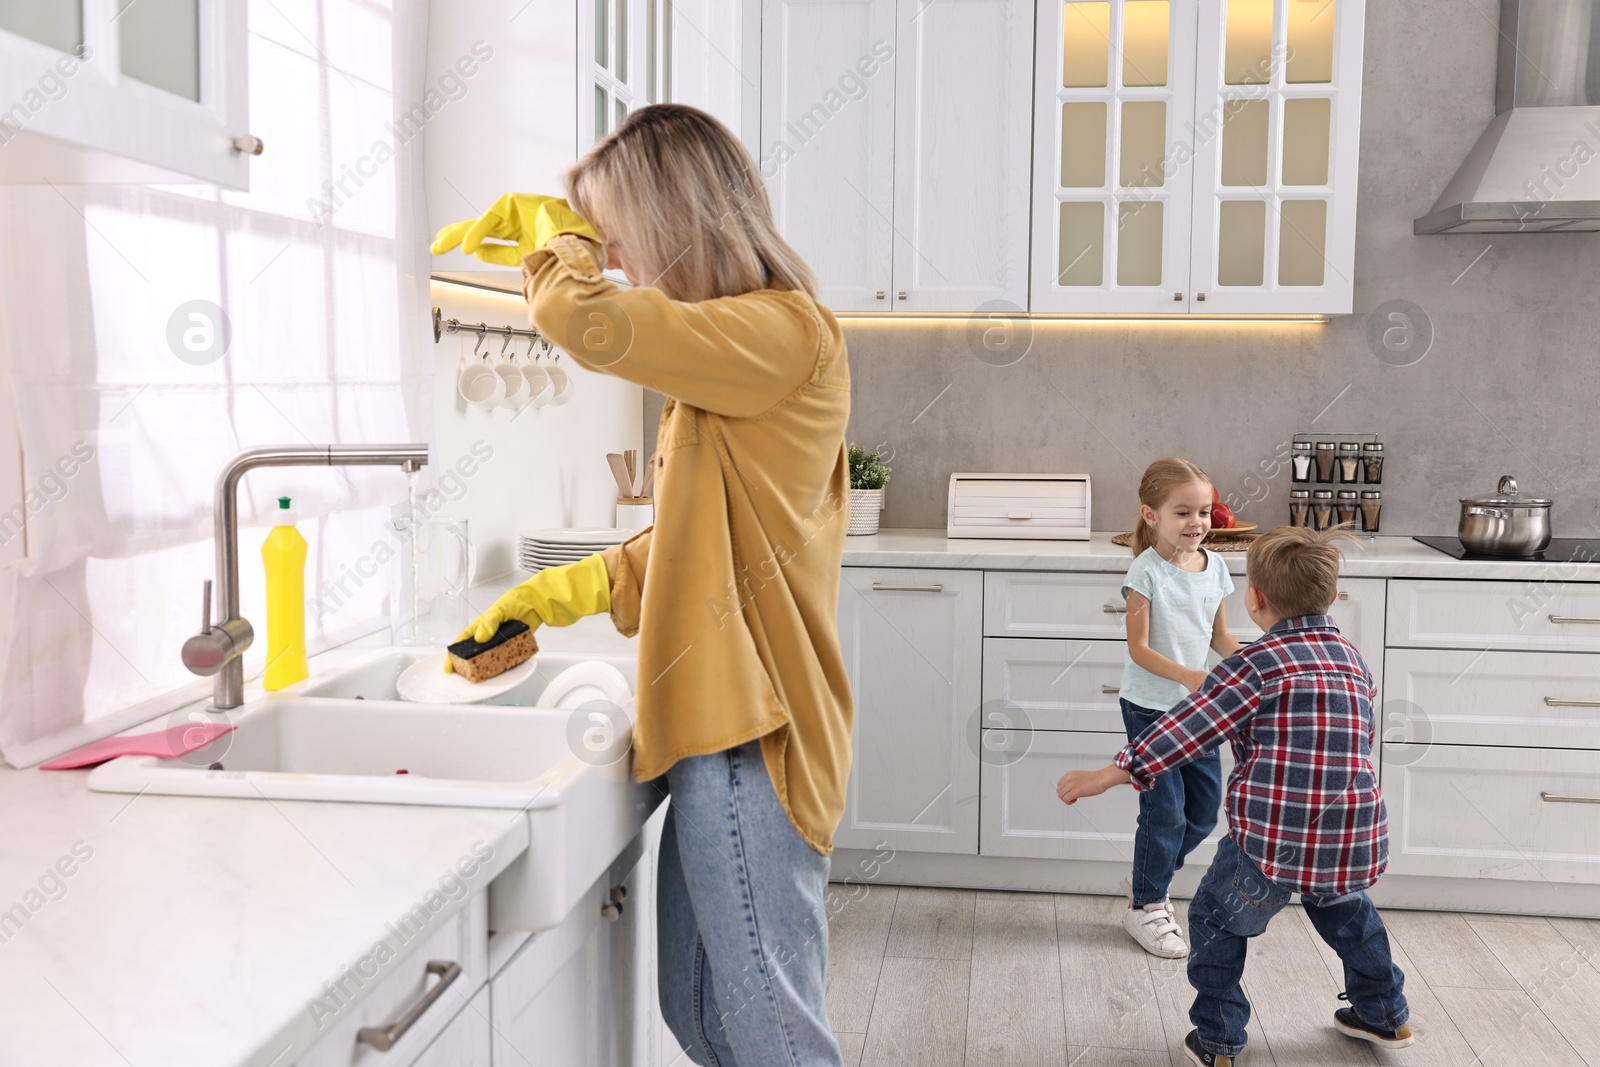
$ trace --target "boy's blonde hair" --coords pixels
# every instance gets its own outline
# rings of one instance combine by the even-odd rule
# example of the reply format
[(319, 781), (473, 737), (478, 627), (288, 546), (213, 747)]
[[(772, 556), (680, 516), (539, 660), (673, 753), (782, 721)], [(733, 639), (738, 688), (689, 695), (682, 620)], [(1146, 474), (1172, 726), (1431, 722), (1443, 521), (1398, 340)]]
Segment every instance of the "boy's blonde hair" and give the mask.
[(807, 264), (777, 232), (759, 169), (740, 141), (712, 115), (682, 104), (657, 104), (637, 109), (565, 172), (570, 204), (608, 240), (615, 239), (646, 286), (658, 288), (671, 299), (691, 302), (738, 295), (766, 288), (801, 291), (816, 298), (818, 285)]
[[(1139, 496), (1141, 504), (1158, 510), (1176, 488), (1194, 483), (1213, 484), (1205, 472), (1195, 464), (1182, 458), (1168, 457), (1152, 462), (1144, 473), (1139, 486)], [(1143, 519), (1142, 511), (1135, 524), (1130, 546), (1135, 557), (1156, 544), (1154, 529)]]
[(1254, 540), (1247, 551), (1246, 568), (1249, 584), (1265, 598), (1276, 612), (1286, 618), (1326, 613), (1335, 599), (1342, 556), (1335, 542), (1349, 538), (1350, 534), (1338, 529), (1321, 533), (1309, 527), (1282, 526), (1263, 534)]

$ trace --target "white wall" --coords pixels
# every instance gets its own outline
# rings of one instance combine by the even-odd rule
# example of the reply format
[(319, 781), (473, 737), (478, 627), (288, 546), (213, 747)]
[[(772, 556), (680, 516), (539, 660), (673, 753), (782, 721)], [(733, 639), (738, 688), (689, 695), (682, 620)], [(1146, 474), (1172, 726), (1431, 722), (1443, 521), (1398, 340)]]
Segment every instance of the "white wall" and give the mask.
[[(573, 378), (574, 398), (565, 406), (518, 410), (469, 408), (455, 390), (456, 373), (463, 360), (472, 357), (476, 334), (445, 334), (436, 347), (434, 433), (423, 483), (440, 491), (424, 503), (435, 517), (467, 518), (477, 557), (476, 580), (506, 573), (515, 567), (515, 537), (522, 530), (547, 527), (609, 527), (614, 525), (617, 490), (604, 454), (642, 446), (642, 390), (638, 386), (584, 370), (562, 357), (561, 364)], [(527, 308), (521, 297), (495, 294), (437, 282), (430, 287), (444, 318), (527, 328)], [(491, 337), (484, 350), (498, 356), (503, 338)], [(527, 341), (514, 339), (511, 350), (526, 355)]]

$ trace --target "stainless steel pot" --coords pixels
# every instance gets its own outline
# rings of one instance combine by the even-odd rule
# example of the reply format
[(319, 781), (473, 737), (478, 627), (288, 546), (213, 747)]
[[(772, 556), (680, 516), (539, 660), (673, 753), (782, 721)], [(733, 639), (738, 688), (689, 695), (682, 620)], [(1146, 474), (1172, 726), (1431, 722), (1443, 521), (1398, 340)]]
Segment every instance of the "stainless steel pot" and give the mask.
[(1500, 479), (1497, 493), (1486, 496), (1460, 499), (1461, 508), (1458, 535), (1464, 547), (1471, 553), (1507, 557), (1527, 557), (1542, 551), (1551, 541), (1550, 511), (1553, 501), (1521, 496), (1514, 476), (1506, 475)]

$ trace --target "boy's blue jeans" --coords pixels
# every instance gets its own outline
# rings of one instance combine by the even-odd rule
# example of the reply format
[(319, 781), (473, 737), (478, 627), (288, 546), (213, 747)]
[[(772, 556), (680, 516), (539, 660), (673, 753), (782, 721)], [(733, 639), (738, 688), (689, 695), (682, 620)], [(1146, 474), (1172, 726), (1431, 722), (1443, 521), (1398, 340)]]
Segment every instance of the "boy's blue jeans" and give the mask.
[(824, 900), (831, 861), (801, 840), (780, 803), (766, 769), (758, 740), (725, 751), (680, 759), (663, 776), (671, 794), (659, 848), (657, 897), (659, 998), (664, 1019), (694, 1064), (704, 1067), (842, 1067), (842, 1054), (828, 1024), (825, 1002), (828, 919)]
[[(1245, 1046), (1251, 1007), (1241, 988), (1248, 939), (1264, 932), (1271, 918), (1290, 902), (1292, 891), (1270, 881), (1227, 836), (1219, 842), (1215, 858), (1200, 883), (1188, 912), (1190, 949), (1186, 973), (1197, 995), (1189, 1013), (1203, 1050), (1217, 1055), (1238, 1056)], [(1365, 891), (1334, 897), (1302, 896), (1302, 903), (1316, 931), (1343, 961), (1345, 991), (1357, 1015), (1370, 1025), (1393, 1030), (1407, 1021), (1409, 1014), (1403, 991), (1404, 975), (1392, 962), (1385, 926)]]
[[(1220, 753), (1213, 751), (1176, 770), (1156, 777), (1153, 787), (1140, 793), (1132, 877), (1133, 907), (1139, 907), (1166, 899), (1173, 874), (1182, 866), (1185, 858), (1213, 832), (1217, 822), (1222, 793)], [(1132, 741), (1166, 712), (1139, 707), (1124, 699), (1119, 702), (1128, 738)]]

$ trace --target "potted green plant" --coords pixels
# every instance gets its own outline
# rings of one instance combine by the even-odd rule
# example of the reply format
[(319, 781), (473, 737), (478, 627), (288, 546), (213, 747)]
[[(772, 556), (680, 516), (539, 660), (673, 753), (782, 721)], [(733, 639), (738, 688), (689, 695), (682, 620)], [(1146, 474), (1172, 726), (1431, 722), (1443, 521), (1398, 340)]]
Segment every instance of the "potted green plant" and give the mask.
[(858, 445), (849, 445), (848, 450), (851, 489), (849, 520), (846, 534), (853, 535), (875, 534), (878, 530), (884, 489), (892, 469), (883, 464), (881, 454), (876, 450), (869, 451)]

